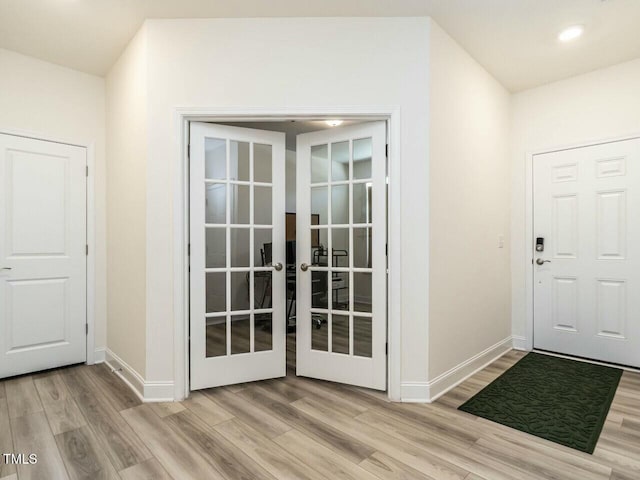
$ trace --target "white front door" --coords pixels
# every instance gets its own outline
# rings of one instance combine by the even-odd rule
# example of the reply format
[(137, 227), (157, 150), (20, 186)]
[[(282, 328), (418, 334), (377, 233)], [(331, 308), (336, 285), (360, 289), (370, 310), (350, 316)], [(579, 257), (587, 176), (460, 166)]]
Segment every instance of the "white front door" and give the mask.
[(534, 251), (534, 348), (627, 365), (640, 367), (640, 138), (579, 148), (534, 156), (534, 242), (544, 242), (544, 251)]
[(299, 135), (297, 139), (297, 360), (297, 375), (306, 376), (382, 390), (386, 389), (386, 179), (386, 122), (372, 122)]
[(86, 152), (84, 148), (15, 136), (0, 134), (0, 378), (86, 361)]
[(203, 123), (191, 123), (190, 146), (190, 358), (192, 390), (285, 376), (285, 262), (285, 135), (281, 133)]

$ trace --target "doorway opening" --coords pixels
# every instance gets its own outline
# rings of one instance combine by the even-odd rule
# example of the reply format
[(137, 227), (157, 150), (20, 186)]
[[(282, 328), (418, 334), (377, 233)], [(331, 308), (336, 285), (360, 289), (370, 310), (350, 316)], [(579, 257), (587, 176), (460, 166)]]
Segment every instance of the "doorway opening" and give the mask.
[[(199, 359), (228, 358), (226, 379), (214, 381), (219, 385), (250, 381), (239, 360), (258, 353), (263, 361), (254, 370), (262, 369), (278, 345), (278, 321), (282, 323), (288, 373), (371, 387), (386, 390), (387, 364), (387, 193), (387, 122), (350, 119), (337, 128), (324, 120), (216, 121), (191, 123), (190, 168), (191, 237), (204, 237), (204, 243), (189, 239), (191, 250), (191, 371), (191, 389), (212, 387), (210, 379), (195, 378)], [(205, 323), (194, 327), (193, 289), (200, 290)], [(374, 357), (383, 380), (355, 378)], [(193, 281), (195, 256), (200, 249), (205, 282)], [(194, 126), (206, 129), (199, 139), (209, 142), (203, 149), (194, 138)], [(202, 336), (200, 357), (193, 358), (194, 337)], [(300, 333), (308, 335), (308, 352), (300, 354)], [(194, 196), (194, 168), (202, 170), (204, 177), (195, 177), (196, 190), (202, 190), (202, 197)], [(270, 132), (280, 132), (284, 149), (280, 158), (277, 137), (268, 136)], [(275, 370), (261, 378), (284, 376)], [(315, 365), (326, 362), (329, 374)], [(193, 222), (203, 224), (202, 230), (193, 229)], [(215, 174), (216, 163), (225, 167)], [(297, 171), (302, 161), (306, 171)], [(308, 361), (302, 368), (300, 359)], [(307, 150), (301, 155), (300, 145)]]
[[(297, 166), (297, 137), (302, 134), (367, 123), (369, 120), (338, 120), (307, 119), (303, 120), (227, 122), (210, 122), (215, 124), (285, 133), (285, 212), (286, 272), (286, 355), (287, 375), (296, 375), (296, 348), (297, 320), (296, 316), (297, 286), (296, 250), (297, 230), (296, 186)], [(350, 254), (348, 232), (344, 231), (336, 232), (332, 237), (333, 242), (331, 259), (328, 254), (328, 236), (320, 226), (326, 224), (327, 202), (323, 201), (321, 189), (311, 189), (311, 225), (318, 226), (311, 234), (312, 264), (328, 266), (329, 260), (337, 266), (348, 267), (348, 258)], [(312, 294), (318, 307), (327, 308), (330, 294), (334, 308), (348, 308), (349, 296), (349, 272), (332, 272), (330, 281), (313, 281)], [(354, 264), (367, 268), (371, 266), (372, 235), (370, 229), (360, 229), (355, 233), (353, 246)], [(329, 338), (328, 315), (312, 314), (312, 341), (318, 348), (328, 348)], [(354, 350), (369, 356), (371, 348), (371, 326), (363, 322), (353, 322), (353, 334)], [(349, 324), (340, 316), (338, 321), (333, 321), (331, 334), (334, 351), (349, 352)], [(364, 216), (361, 220), (370, 223), (372, 206), (371, 182), (353, 194), (354, 208)], [(334, 151), (333, 178), (346, 180), (349, 175), (349, 158), (348, 145), (342, 144), (342, 151)], [(255, 283), (257, 308), (270, 307), (273, 302), (271, 287), (268, 276), (257, 277)], [(340, 219), (333, 219), (334, 223), (348, 224), (349, 197), (338, 190), (332, 196), (332, 213), (345, 215)], [(372, 296), (371, 289), (360, 283), (354, 293), (354, 311), (371, 312)], [(261, 265), (265, 266), (272, 263), (272, 243), (267, 241), (256, 245), (256, 255), (259, 251)], [(370, 168), (370, 151), (354, 152), (354, 171)], [(270, 317), (256, 318), (263, 332), (270, 332)], [(249, 297), (249, 285), (245, 282), (245, 289), (237, 289), (237, 295)], [(257, 334), (255, 340), (263, 343), (256, 348), (268, 348), (264, 336)], [(246, 326), (242, 331), (248, 337), (248, 318)], [(215, 343), (216, 337), (212, 335), (211, 344)], [(365, 173), (355, 174), (363, 178)]]

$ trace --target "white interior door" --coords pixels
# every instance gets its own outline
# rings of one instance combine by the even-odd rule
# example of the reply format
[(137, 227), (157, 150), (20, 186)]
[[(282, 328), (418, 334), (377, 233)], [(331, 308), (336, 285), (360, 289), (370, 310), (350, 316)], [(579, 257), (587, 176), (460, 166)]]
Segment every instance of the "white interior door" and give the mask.
[(190, 134), (190, 361), (192, 390), (277, 377), (285, 375), (285, 261), (285, 135), (281, 133), (210, 124), (192, 123)]
[(86, 152), (84, 148), (15, 136), (0, 134), (0, 378), (86, 361)]
[(544, 238), (544, 252), (534, 251), (534, 344), (535, 348), (626, 365), (640, 366), (640, 141), (635, 139), (534, 156), (534, 236)]
[(298, 266), (297, 299), (297, 374), (301, 375), (382, 390), (386, 389), (386, 128), (385, 122), (372, 122), (299, 135), (297, 139), (297, 260)]

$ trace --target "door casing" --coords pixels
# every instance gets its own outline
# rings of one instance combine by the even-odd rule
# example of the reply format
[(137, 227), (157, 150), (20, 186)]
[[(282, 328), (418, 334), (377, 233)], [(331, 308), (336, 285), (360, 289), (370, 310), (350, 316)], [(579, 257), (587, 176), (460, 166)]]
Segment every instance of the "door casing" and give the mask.
[(527, 153), (525, 158), (526, 166), (526, 194), (525, 249), (524, 261), (526, 268), (525, 287), (526, 311), (524, 337), (513, 336), (513, 348), (518, 350), (533, 351), (534, 335), (534, 266), (533, 262), (534, 256), (534, 250), (533, 207), (534, 201), (533, 178), (533, 166), (536, 156), (549, 153), (586, 147), (593, 146), (627, 140), (640, 139), (640, 131), (639, 133), (616, 137), (604, 138), (572, 144), (538, 149)]
[(0, 127), (0, 133), (4, 134), (84, 148), (86, 152), (87, 169), (86, 188), (86, 242), (88, 249), (86, 271), (86, 320), (88, 327), (86, 339), (86, 364), (91, 365), (104, 362), (106, 351), (104, 345), (96, 350), (95, 341), (95, 319), (96, 287), (95, 283), (96, 275), (96, 269), (95, 202), (95, 142), (81, 139), (63, 138), (39, 132)]
[[(189, 396), (189, 274), (188, 269), (189, 215), (189, 125), (191, 121), (206, 122), (244, 122), (333, 119), (338, 118), (347, 120), (372, 121), (387, 121), (388, 165), (389, 190), (387, 203), (388, 267), (388, 285), (400, 285), (401, 273), (401, 228), (392, 221), (400, 217), (401, 166), (400, 161), (400, 110), (399, 106), (339, 107), (328, 107), (324, 106), (283, 109), (257, 108), (198, 108), (180, 107), (175, 109), (177, 149), (173, 166), (174, 260), (174, 378), (175, 400), (181, 400)], [(401, 373), (401, 319), (400, 289), (387, 289), (387, 330), (388, 352), (387, 358), (388, 396), (391, 401), (400, 401)]]

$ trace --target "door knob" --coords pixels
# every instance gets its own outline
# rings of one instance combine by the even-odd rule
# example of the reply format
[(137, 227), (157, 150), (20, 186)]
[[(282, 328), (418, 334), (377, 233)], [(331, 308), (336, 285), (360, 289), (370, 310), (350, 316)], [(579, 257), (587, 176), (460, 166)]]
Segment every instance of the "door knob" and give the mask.
[(309, 265), (305, 263), (302, 263), (300, 266), (301, 270), (303, 271), (307, 271), (309, 267)]
[(279, 262), (272, 265), (276, 271), (280, 271), (284, 268), (283, 267), (282, 263)]
[(543, 260), (542, 258), (538, 258), (537, 260), (536, 258), (536, 264), (541, 266), (542, 265), (545, 263), (551, 263), (551, 261), (549, 260)]

